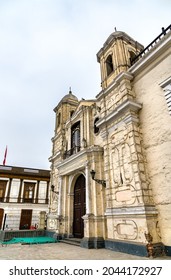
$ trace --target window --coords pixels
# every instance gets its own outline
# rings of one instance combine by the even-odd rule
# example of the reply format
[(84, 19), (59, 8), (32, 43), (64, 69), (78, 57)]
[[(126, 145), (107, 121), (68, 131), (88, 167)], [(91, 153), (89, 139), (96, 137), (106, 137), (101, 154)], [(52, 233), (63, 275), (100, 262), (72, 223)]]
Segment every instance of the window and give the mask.
[(99, 129), (96, 125), (99, 119), (98, 116), (94, 121), (94, 133), (97, 134), (98, 134), (99, 130)]
[(61, 113), (58, 113), (57, 118), (57, 127), (59, 127), (61, 123)]
[(171, 77), (169, 77), (169, 78), (160, 84), (160, 85), (163, 89), (166, 101), (166, 102), (170, 116), (171, 114)]
[(74, 111), (73, 109), (70, 113), (70, 116), (71, 118), (74, 113)]
[(133, 59), (137, 56), (136, 55), (133, 51), (129, 51), (130, 59), (130, 65), (132, 65), (132, 63)]
[(81, 147), (80, 140), (80, 122), (78, 122), (74, 124), (71, 128), (71, 148), (70, 150), (66, 150), (64, 153), (63, 158), (65, 159), (76, 153), (80, 151), (80, 145)]
[(34, 195), (35, 183), (33, 183), (25, 182), (24, 185), (24, 193), (23, 202), (28, 203), (33, 203)]
[(113, 64), (112, 55), (109, 55), (106, 60), (106, 64), (107, 76), (108, 76), (112, 73), (114, 69)]
[(0, 180), (0, 202), (3, 202), (4, 200), (6, 188), (7, 182), (8, 181)]
[(71, 129), (71, 154), (73, 154), (80, 151), (80, 122), (78, 122), (74, 124)]
[(170, 116), (171, 114), (171, 84), (167, 85), (164, 89), (164, 92), (167, 105)]

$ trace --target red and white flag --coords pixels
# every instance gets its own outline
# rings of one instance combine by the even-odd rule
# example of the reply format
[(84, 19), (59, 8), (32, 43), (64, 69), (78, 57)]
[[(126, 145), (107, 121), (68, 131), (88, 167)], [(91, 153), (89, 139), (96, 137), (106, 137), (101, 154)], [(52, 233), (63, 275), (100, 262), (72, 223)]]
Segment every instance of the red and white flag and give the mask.
[(7, 145), (6, 147), (4, 156), (3, 165), (7, 164), (6, 163), (7, 151)]

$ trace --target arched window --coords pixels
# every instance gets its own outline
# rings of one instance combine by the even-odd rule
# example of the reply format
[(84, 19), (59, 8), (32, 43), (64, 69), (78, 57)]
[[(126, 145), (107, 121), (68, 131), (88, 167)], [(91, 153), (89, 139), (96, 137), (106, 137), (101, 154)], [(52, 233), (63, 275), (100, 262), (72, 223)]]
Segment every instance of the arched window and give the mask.
[(106, 61), (106, 65), (107, 75), (108, 76), (112, 73), (114, 69), (112, 55), (111, 54), (107, 57)]
[(80, 122), (78, 122), (74, 124), (71, 129), (71, 154), (72, 154), (76, 153), (80, 151)]
[(136, 56), (136, 55), (133, 51), (129, 51), (130, 59), (130, 65), (131, 65), (133, 60)]
[(73, 110), (71, 111), (70, 112), (70, 116), (71, 118), (74, 113), (74, 110)]
[(59, 127), (61, 123), (61, 113), (58, 113), (57, 118), (57, 127)]
[(94, 132), (96, 135), (99, 131), (99, 129), (96, 125), (97, 121), (98, 123), (99, 118), (97, 117), (94, 121)]

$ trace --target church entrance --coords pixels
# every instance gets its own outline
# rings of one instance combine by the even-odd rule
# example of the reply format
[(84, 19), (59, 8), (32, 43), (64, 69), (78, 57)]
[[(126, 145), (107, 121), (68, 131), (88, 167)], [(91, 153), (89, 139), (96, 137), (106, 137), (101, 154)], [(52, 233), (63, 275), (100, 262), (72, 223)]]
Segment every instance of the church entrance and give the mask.
[(85, 193), (85, 177), (82, 175), (80, 175), (77, 179), (75, 184), (74, 191), (74, 209), (73, 230), (73, 234), (75, 238), (80, 238), (84, 237), (84, 222), (82, 218), (82, 216), (84, 216), (86, 212), (86, 208)]

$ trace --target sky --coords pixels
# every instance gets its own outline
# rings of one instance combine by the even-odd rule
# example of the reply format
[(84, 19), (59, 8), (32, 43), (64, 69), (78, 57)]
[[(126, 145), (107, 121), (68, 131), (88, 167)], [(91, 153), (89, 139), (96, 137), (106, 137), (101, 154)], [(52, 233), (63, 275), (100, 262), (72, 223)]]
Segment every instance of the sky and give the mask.
[(90, 99), (95, 98), (100, 91), (100, 67), (95, 56), (116, 26), (117, 31), (123, 31), (140, 43), (145, 47), (162, 32), (160, 28), (170, 26), (171, 0), (44, 0), (0, 0), (0, 164), (3, 163), (5, 150), (7, 145), (6, 165), (45, 169), (50, 169), (50, 163), (48, 159), (51, 155), (52, 147), (51, 139), (54, 135), (55, 119), (55, 114), (53, 110), (60, 101), (69, 91), (70, 86), (72, 91), (78, 98)]

